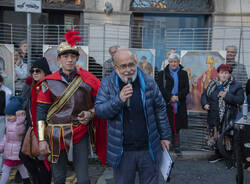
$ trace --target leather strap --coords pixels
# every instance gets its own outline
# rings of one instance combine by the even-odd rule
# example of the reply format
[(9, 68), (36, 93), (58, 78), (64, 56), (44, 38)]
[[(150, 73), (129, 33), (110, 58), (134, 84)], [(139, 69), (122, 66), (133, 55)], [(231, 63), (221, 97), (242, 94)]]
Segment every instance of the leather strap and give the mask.
[[(60, 140), (61, 136), (62, 136), (66, 151), (68, 155), (68, 158), (70, 154), (71, 155), (73, 140), (73, 128), (72, 130), (73, 123), (61, 124), (55, 124), (55, 125), (48, 123), (49, 140), (51, 147), (51, 161), (52, 163), (56, 163), (59, 157), (60, 153)], [(70, 99), (81, 85), (83, 81), (81, 77), (82, 76), (76, 76), (73, 80), (63, 92), (57, 100), (53, 103), (48, 111), (47, 118), (47, 122), (56, 114), (57, 114)]]
[(63, 107), (70, 99), (80, 86), (81, 85), (83, 81), (81, 77), (82, 76), (78, 76), (73, 79), (73, 80), (68, 86), (57, 100), (53, 103), (48, 111), (47, 117), (47, 121), (51, 119), (53, 116), (54, 115), (60, 111)]
[(56, 163), (59, 157), (60, 153), (61, 146), (60, 142), (61, 138), (63, 139), (63, 143), (65, 146), (65, 150), (68, 156), (69, 161), (73, 161), (72, 158), (69, 158), (69, 155), (73, 154), (71, 153), (70, 152), (72, 148), (72, 136), (73, 138), (72, 124), (65, 124), (61, 125), (55, 124), (56, 125), (50, 124), (48, 124), (49, 139), (51, 150), (51, 158), (50, 162), (52, 163)]

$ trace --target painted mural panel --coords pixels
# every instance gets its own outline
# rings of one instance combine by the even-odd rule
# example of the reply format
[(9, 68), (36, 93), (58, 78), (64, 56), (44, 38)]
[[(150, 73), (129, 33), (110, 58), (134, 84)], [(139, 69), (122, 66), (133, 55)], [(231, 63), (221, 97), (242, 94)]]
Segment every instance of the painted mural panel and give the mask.
[(13, 91), (14, 91), (14, 45), (12, 44), (0, 44), (0, 74), (3, 76), (4, 80), (4, 84)]
[(181, 64), (187, 72), (188, 74), (190, 88), (190, 92), (188, 96), (187, 97), (187, 106), (188, 110), (197, 111), (203, 111), (203, 110), (200, 103), (202, 93), (206, 89), (208, 85), (211, 80), (217, 77), (217, 73), (216, 69), (220, 64), (225, 63), (226, 51), (181, 51)]
[(130, 49), (133, 53), (138, 66), (146, 73), (152, 76), (152, 77), (154, 76), (155, 68), (155, 50), (153, 49), (144, 49), (130, 48)]

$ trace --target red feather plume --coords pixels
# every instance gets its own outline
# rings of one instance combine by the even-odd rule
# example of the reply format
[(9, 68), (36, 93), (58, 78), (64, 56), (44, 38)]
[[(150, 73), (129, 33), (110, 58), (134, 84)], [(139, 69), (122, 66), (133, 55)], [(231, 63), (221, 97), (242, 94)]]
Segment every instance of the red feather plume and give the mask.
[(64, 35), (68, 44), (72, 47), (82, 40), (83, 39), (79, 36), (74, 36), (81, 33), (78, 31), (72, 31), (72, 29), (70, 30), (65, 34)]

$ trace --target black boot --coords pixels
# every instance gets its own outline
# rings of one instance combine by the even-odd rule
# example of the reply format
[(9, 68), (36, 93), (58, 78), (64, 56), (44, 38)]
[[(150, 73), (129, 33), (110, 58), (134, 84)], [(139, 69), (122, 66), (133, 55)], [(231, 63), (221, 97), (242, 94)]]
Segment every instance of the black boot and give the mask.
[(35, 184), (39, 184), (40, 182), (39, 183), (39, 178), (35, 177), (32, 177), (31, 180), (32, 182), (31, 183)]
[(178, 140), (175, 141), (174, 139), (175, 144), (174, 145), (174, 151), (177, 156), (182, 156), (182, 152), (180, 146), (180, 139), (179, 130), (176, 138)]
[(29, 178), (25, 178), (24, 180), (23, 178), (23, 184), (31, 184), (30, 179)]
[(14, 182), (17, 183), (22, 183), (22, 178), (18, 170), (15, 175), (15, 177)]

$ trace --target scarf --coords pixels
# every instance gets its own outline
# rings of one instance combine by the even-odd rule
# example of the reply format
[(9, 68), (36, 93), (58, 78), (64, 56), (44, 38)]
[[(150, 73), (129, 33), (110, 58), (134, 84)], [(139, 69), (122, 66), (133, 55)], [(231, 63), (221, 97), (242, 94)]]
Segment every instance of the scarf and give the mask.
[[(207, 96), (210, 97), (213, 92), (217, 89), (221, 89), (221, 91), (229, 92), (229, 88), (231, 84), (234, 80), (235, 79), (231, 76), (229, 79), (223, 82), (220, 81), (218, 77), (211, 81), (208, 86), (207, 89)], [(220, 122), (221, 122), (224, 116), (225, 112), (225, 100), (221, 97), (218, 95), (219, 108), (219, 112)]]
[[(178, 93), (178, 85), (179, 81), (178, 77), (178, 73), (180, 69), (179, 65), (175, 70), (171, 69), (171, 67), (169, 67), (170, 74), (172, 77), (174, 81), (174, 86), (171, 92), (172, 95), (177, 95)], [(171, 104), (173, 105), (175, 114), (179, 113), (178, 112), (178, 102), (173, 103)]]

